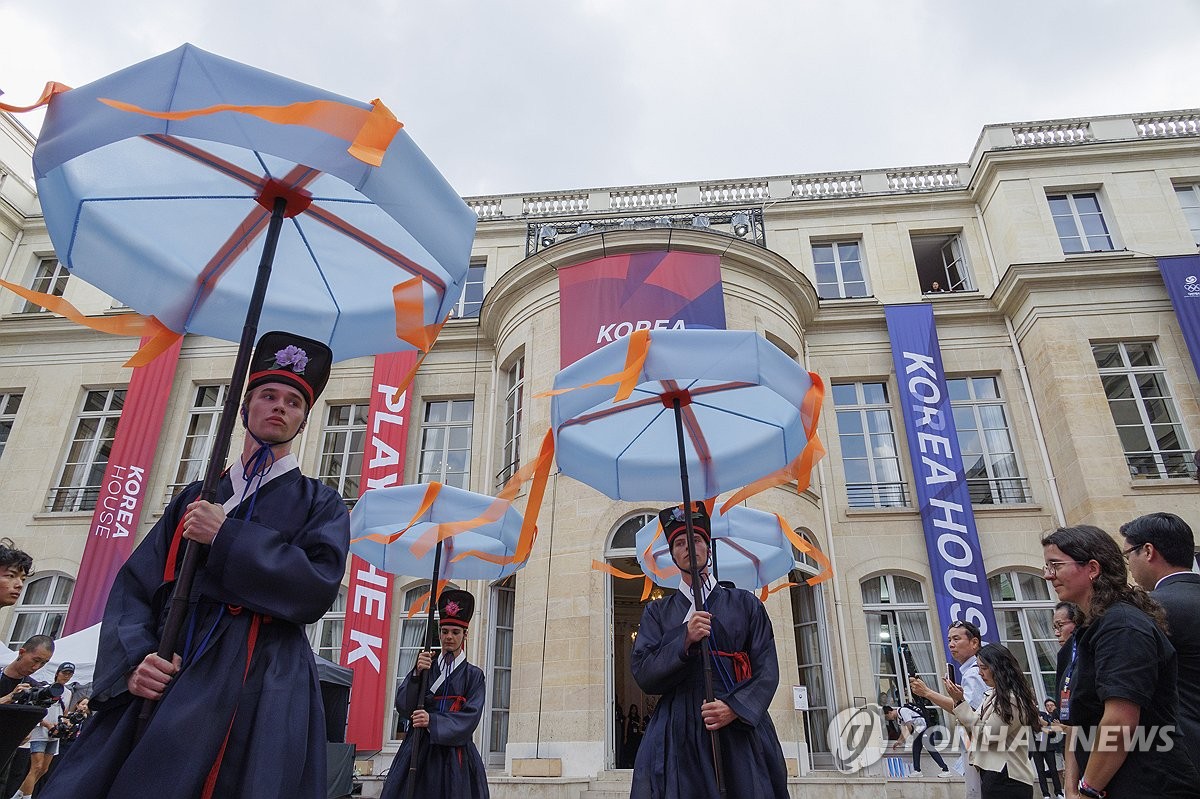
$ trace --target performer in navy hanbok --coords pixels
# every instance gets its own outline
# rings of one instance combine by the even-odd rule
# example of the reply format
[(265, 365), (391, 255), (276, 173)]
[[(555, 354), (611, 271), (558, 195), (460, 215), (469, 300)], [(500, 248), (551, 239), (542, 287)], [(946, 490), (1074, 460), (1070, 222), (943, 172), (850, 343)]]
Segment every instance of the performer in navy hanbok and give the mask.
[[(269, 332), (259, 340), (241, 413), (247, 430), (242, 457), (221, 479), (215, 504), (197, 500), (201, 484), (188, 485), (172, 502), (117, 575), (105, 610), (91, 702), (95, 714), (40, 796), (50, 799), (149, 797), (168, 799), (278, 797), (321, 799), (326, 795), (325, 724), (314, 658), (303, 626), (318, 620), (334, 602), (343, 576), (349, 537), (348, 512), (338, 493), (318, 480), (302, 476), (290, 447), (328, 378), (332, 356), (323, 344), (287, 334)], [(208, 545), (196, 579), (180, 650), (170, 663), (155, 654), (170, 592), (185, 546)], [(145, 734), (134, 741), (141, 697), (159, 700)]]
[[(702, 592), (704, 611), (694, 611), (685, 522), (680, 508), (666, 508), (659, 516), (675, 562), (684, 575), (679, 592), (650, 603), (644, 611), (632, 653), (632, 674), (645, 693), (662, 695), (649, 722), (635, 763), (631, 799), (715, 799), (718, 795), (712, 760), (710, 731), (718, 729), (726, 794), (731, 799), (784, 799), (788, 796), (786, 769), (779, 740), (767, 709), (778, 687), (778, 667), (772, 627), (762, 603), (750, 592), (713, 583), (707, 573), (710, 540), (708, 516), (699, 505), (693, 516), (696, 556), (704, 586)], [(705, 703), (700, 642), (708, 636), (713, 654), (714, 702)]]
[[(485, 699), (485, 679), (482, 670), (466, 661), (464, 646), (466, 632), (474, 610), (474, 596), (465, 591), (445, 589), (438, 598), (440, 651), (435, 664), (431, 650), (419, 653), (414, 667), (397, 689), (395, 707), (401, 715), (411, 718), (411, 728), (393, 762), (381, 795), (382, 799), (397, 799), (404, 795), (406, 783), (415, 779), (413, 797), (452, 797), (456, 799), (487, 799), (489, 793), (483, 761), (472, 739), (481, 717)], [(431, 668), (426, 692), (421, 697), (421, 675)], [(414, 769), (413, 749), (419, 749)]]

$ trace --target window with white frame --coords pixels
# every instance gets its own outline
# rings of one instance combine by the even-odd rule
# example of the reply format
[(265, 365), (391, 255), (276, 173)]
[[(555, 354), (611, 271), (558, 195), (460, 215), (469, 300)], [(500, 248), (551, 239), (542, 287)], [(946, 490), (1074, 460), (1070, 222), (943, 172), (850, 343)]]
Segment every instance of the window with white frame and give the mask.
[(421, 434), (421, 452), (418, 482), (437, 482), (465, 489), (470, 488), (470, 464), (473, 412), (473, 400), (466, 399), (426, 401)]
[(502, 486), (520, 467), (520, 441), (523, 404), (524, 358), (520, 356), (504, 372), (505, 399), (504, 412), (504, 441), (502, 451), (502, 468), (497, 477), (497, 487)]
[(20, 598), (13, 610), (13, 618), (6, 645), (14, 651), (33, 635), (48, 635), (55, 639), (60, 635), (76, 581), (72, 577), (60, 574), (37, 575), (26, 582)]
[(511, 688), (513, 637), (515, 617), (515, 575), (511, 575), (492, 587), (492, 610), (491, 619), (492, 649), (491, 672), (488, 682), (490, 693), (487, 756), (488, 765), (504, 766), (508, 736), (511, 701)]
[[(67, 268), (54, 257), (41, 258), (29, 287), (34, 291), (58, 297), (63, 296), (69, 276)], [(31, 301), (26, 301), (20, 313), (33, 313), (46, 312), (46, 309)]]
[[(918, 676), (929, 685), (941, 683), (937, 676), (940, 672), (931, 634), (929, 610), (920, 583), (912, 578), (895, 574), (884, 574), (864, 580), (861, 585), (864, 612), (866, 617), (868, 641), (878, 703), (899, 706), (908, 694), (907, 677)], [(913, 676), (908, 658), (917, 671)]]
[(203, 479), (208, 460), (213, 450), (219, 419), (228, 388), (227, 384), (196, 385), (180, 457), (174, 478), (168, 487), (168, 493), (172, 497), (192, 482)]
[(1200, 184), (1175, 185), (1176, 194), (1190, 230), (1197, 245), (1200, 245)]
[(1136, 479), (1156, 479), (1194, 476), (1192, 449), (1188, 441), (1166, 379), (1166, 375), (1154, 343), (1149, 341), (1135, 342), (1092, 343), (1092, 351), (1122, 446), (1130, 475)]
[(1105, 220), (1098, 194), (1094, 192), (1074, 192), (1047, 195), (1053, 219), (1064, 253), (1069, 254), (1096, 251), (1110, 251), (1116, 248), (1109, 227)]
[(22, 394), (17, 392), (0, 393), (0, 457), (2, 455), (13, 428), (22, 398)]
[(307, 625), (306, 630), (310, 645), (316, 655), (334, 663), (339, 663), (346, 612), (346, 589), (341, 587), (332, 606), (317, 622)]
[(1021, 474), (1021, 466), (1010, 431), (1005, 402), (1001, 396), (999, 381), (995, 376), (946, 379), (969, 492), (973, 505), (1023, 503), (1031, 500), (1028, 480)]
[(55, 486), (50, 489), (45, 510), (52, 512), (88, 511), (95, 508), (126, 394), (126, 389), (87, 390), (77, 418), (71, 443)]
[(479, 317), (484, 295), (486, 259), (471, 259), (462, 293), (450, 314), (452, 318), (474, 318)]
[(1035, 691), (1039, 708), (1046, 698), (1057, 699), (1055, 693), (1058, 644), (1053, 631), (1053, 615), (1056, 599), (1051, 597), (1048, 585), (1041, 573), (1033, 572), (1007, 571), (992, 575), (988, 580), (989, 589), (1000, 630), (1001, 643), (1010, 650), (1017, 659)]
[(954, 233), (935, 235), (912, 235), (911, 241), (918, 277), (923, 293), (957, 292), (974, 290), (960, 235)]
[(906, 506), (908, 502), (906, 486), (901, 476), (897, 442), (894, 430), (887, 384), (883, 382), (836, 383), (832, 387), (839, 441), (846, 482), (849, 507), (889, 507)]
[[(807, 687), (809, 709), (804, 715), (806, 738), (815, 757), (819, 758), (822, 766), (832, 765), (827, 738), (822, 732), (828, 728), (832, 703), (828, 670), (827, 626), (822, 585), (810, 586), (805, 581), (819, 572), (820, 568), (816, 561), (808, 555), (793, 548), (796, 567), (788, 578), (795, 585), (789, 589), (791, 603), (798, 668), (798, 684)], [(796, 533), (812, 544), (813, 540), (808, 530), (798, 529)]]
[(861, 241), (846, 241), (845, 242), (813, 243), (812, 248), (818, 294), (823, 299), (865, 297), (870, 295), (865, 266), (863, 262)]
[(359, 496), (369, 409), (367, 402), (329, 404), (323, 431), (321, 461), (319, 479), (337, 492), (348, 504), (353, 505)]

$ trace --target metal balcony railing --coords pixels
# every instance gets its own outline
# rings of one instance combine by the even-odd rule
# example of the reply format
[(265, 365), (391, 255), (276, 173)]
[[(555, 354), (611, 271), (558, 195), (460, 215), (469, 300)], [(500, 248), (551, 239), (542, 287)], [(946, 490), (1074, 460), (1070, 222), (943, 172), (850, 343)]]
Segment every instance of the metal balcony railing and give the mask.
[(566, 240), (597, 233), (625, 230), (690, 229), (743, 240), (761, 247), (767, 247), (761, 207), (752, 207), (747, 209), (704, 212), (664, 213), (633, 216), (575, 218), (568, 221), (559, 220), (535, 221), (527, 224), (526, 257)]
[(849, 506), (853, 508), (871, 508), (906, 507), (910, 505), (907, 484), (902, 482), (890, 482), (886, 483), (847, 483), (847, 493)]

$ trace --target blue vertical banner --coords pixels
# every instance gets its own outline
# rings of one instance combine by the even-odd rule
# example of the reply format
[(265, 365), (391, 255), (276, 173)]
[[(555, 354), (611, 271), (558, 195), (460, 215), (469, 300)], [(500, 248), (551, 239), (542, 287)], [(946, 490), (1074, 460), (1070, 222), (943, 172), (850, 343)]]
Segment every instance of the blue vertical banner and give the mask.
[(931, 304), (886, 305), (885, 312), (916, 489), (932, 577), (937, 609), (943, 631), (954, 620), (970, 621), (979, 627), (984, 642), (1000, 642), (966, 480)]
[(1200, 255), (1193, 254), (1158, 258), (1158, 264), (1196, 373), (1200, 378)]

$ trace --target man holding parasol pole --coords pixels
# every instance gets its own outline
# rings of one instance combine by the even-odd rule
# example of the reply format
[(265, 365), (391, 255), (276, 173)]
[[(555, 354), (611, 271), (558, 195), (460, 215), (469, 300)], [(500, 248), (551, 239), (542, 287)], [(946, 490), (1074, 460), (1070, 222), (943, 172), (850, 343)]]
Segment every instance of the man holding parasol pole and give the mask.
[[(117, 796), (198, 797), (278, 796), (322, 798), (325, 794), (325, 725), (316, 668), (303, 626), (319, 619), (334, 601), (342, 578), (349, 539), (349, 517), (339, 494), (316, 479), (303, 476), (291, 448), (329, 374), (333, 356), (325, 344), (284, 333), (267, 333), (259, 340), (240, 413), (246, 430), (242, 456), (220, 477), (215, 503), (197, 499), (202, 483), (193, 483), (177, 496), (118, 573), (105, 611), (92, 698), (93, 720), (41, 795), (50, 799)], [(170, 662), (156, 655), (166, 604), (185, 550), (200, 543), (207, 547), (195, 579), (178, 654)], [(136, 735), (141, 697), (158, 702), (143, 735)]]
[[(710, 521), (703, 504), (695, 504), (689, 520), (680, 505), (662, 510), (659, 520), (683, 579), (679, 592), (646, 605), (632, 654), (632, 672), (644, 692), (662, 695), (644, 735), (634, 769), (632, 799), (716, 797), (718, 788), (712, 767), (709, 734), (719, 734), (724, 783), (729, 796), (741, 799), (781, 799), (788, 796), (786, 769), (779, 740), (767, 710), (778, 686), (778, 665), (771, 623), (761, 602), (750, 592), (717, 584), (709, 574)], [(700, 648), (705, 640), (711, 649), (715, 699), (706, 702)], [(694, 535), (689, 543), (688, 526)]]
[(395, 757), (381, 796), (386, 799), (414, 796), (435, 796), (459, 799), (487, 799), (490, 795), (482, 759), (473, 741), (473, 735), (481, 719), (485, 701), (485, 678), (481, 669), (466, 661), (465, 640), (475, 603), (473, 595), (466, 591), (449, 589), (441, 592), (438, 601), (440, 651), (424, 650), (418, 654), (414, 667), (397, 689), (395, 705), (398, 713), (411, 719), (412, 729)]

